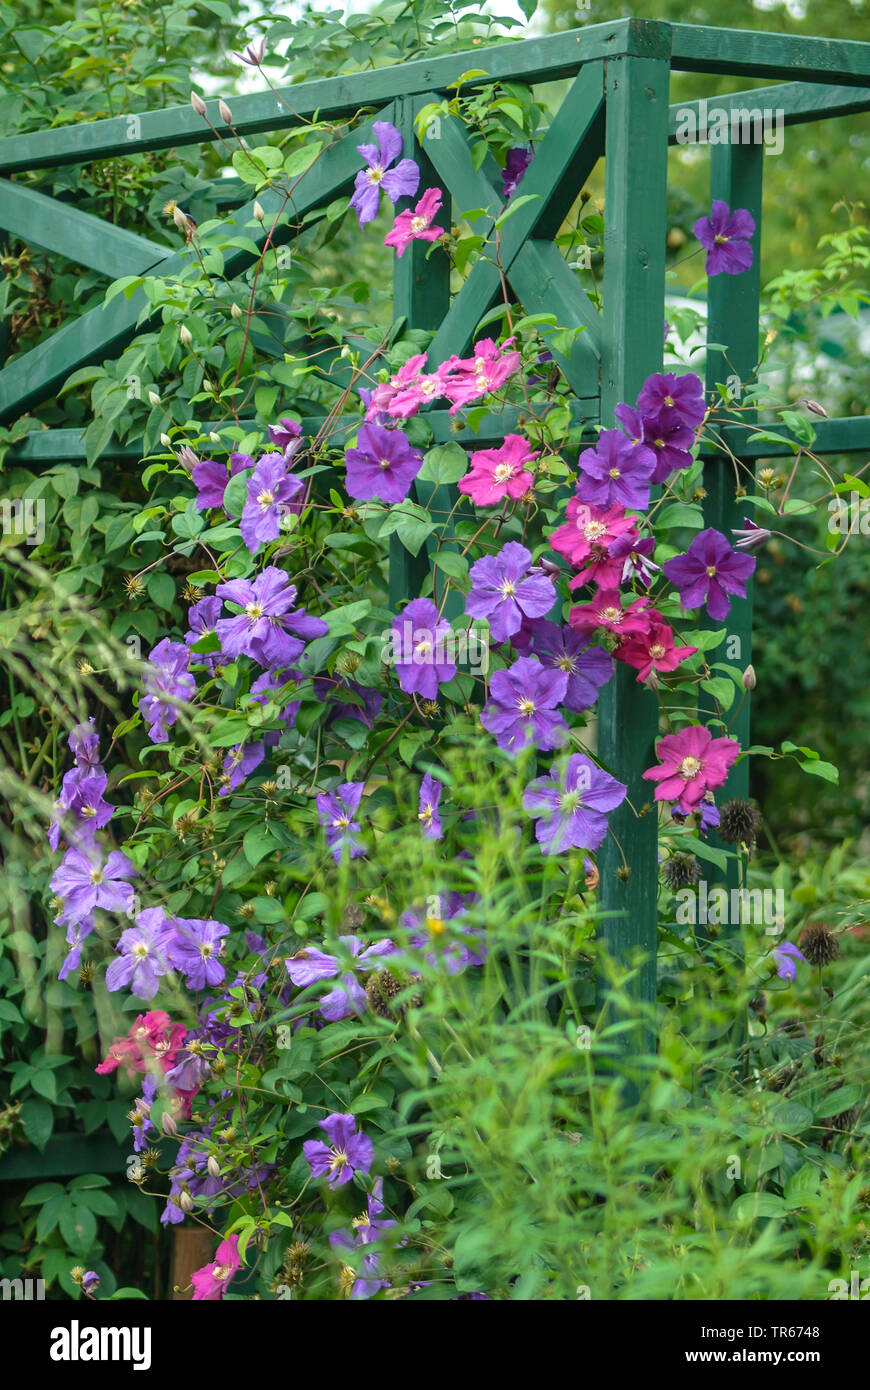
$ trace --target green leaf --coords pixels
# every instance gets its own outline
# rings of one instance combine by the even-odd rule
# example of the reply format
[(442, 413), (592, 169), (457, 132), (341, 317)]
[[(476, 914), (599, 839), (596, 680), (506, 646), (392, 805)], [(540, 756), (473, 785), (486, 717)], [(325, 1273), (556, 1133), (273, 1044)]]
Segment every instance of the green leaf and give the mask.
[(54, 1113), (52, 1107), (44, 1100), (29, 1099), (23, 1103), (21, 1109), (21, 1123), (27, 1140), (41, 1151), (45, 1146), (53, 1131), (54, 1119)]
[(438, 551), (432, 557), (433, 564), (452, 579), (463, 583), (468, 578), (469, 563), (468, 558), (454, 551)]
[(280, 847), (269, 828), (262, 826), (254, 826), (246, 832), (243, 839), (243, 851), (248, 863), (252, 868), (257, 866), (267, 855)]
[(787, 1215), (787, 1208), (783, 1198), (767, 1192), (741, 1194), (731, 1206), (730, 1211), (735, 1220), (748, 1222), (753, 1220), (769, 1218), (781, 1218)]
[(417, 481), (438, 484), (450, 484), (455, 483), (464, 476), (468, 469), (468, 454), (458, 443), (451, 442), (446, 444), (437, 446), (426, 453), (423, 464), (417, 476)]
[(800, 768), (807, 773), (817, 776), (831, 783), (838, 784), (839, 778), (838, 768), (832, 764), (821, 760), (809, 761), (799, 762)]
[(815, 1108), (815, 1115), (817, 1119), (823, 1119), (839, 1115), (857, 1105), (863, 1100), (864, 1094), (859, 1086), (851, 1084), (840, 1088), (824, 1098)]
[(85, 1206), (75, 1203), (67, 1206), (60, 1218), (60, 1231), (69, 1249), (75, 1254), (86, 1255), (94, 1245), (97, 1233), (96, 1219), (92, 1212)]
[(655, 519), (656, 526), (661, 528), (678, 527), (701, 529), (704, 524), (703, 512), (700, 506), (691, 505), (678, 502), (665, 507), (661, 512), (656, 514)]

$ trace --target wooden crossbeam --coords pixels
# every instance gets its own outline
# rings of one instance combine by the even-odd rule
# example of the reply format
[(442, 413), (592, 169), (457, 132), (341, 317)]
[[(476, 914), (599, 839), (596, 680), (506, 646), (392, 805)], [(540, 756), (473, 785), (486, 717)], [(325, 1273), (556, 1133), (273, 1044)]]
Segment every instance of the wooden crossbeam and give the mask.
[(0, 227), (30, 244), (61, 255), (81, 265), (101, 272), (111, 279), (144, 273), (168, 255), (167, 248), (129, 231), (116, 227), (100, 218), (79, 210), (73, 205), (21, 184), (0, 179)]
[[(835, 85), (810, 84), (805, 82), (786, 82), (780, 84), (710, 97), (706, 103), (708, 121), (715, 111), (753, 110), (782, 111), (783, 125), (788, 126), (870, 111), (870, 88)], [(676, 132), (681, 113), (691, 110), (697, 117), (701, 103), (697, 100), (671, 105), (669, 115), (669, 144), (676, 144)]]
[[(120, 295), (61, 327), (56, 333), (0, 370), (0, 419), (10, 419), (51, 396), (75, 369), (119, 353), (144, 323), (150, 321), (149, 302), (143, 291), (137, 290), (129, 300)], [(349, 188), (361, 163), (356, 146), (371, 137), (374, 119), (393, 120), (396, 112), (392, 105), (345, 138), (328, 148), (296, 185), (288, 210), (295, 219)], [(285, 200), (276, 190), (264, 190), (258, 197), (267, 219), (248, 234), (261, 247)], [(254, 259), (248, 251), (233, 247), (225, 257), (225, 274), (230, 279), (242, 272)], [(188, 262), (181, 253), (172, 253), (148, 268), (154, 276), (179, 274)], [(253, 199), (227, 221), (227, 228), (253, 220)], [(293, 225), (282, 225), (273, 236), (273, 244), (282, 244), (296, 235)]]
[(870, 44), (857, 40), (839, 40), (676, 23), (671, 26), (671, 65), (674, 70), (712, 73), (757, 78), (769, 77), (792, 81), (798, 73), (801, 81), (816, 84), (834, 83), (852, 86), (866, 86), (870, 81)]

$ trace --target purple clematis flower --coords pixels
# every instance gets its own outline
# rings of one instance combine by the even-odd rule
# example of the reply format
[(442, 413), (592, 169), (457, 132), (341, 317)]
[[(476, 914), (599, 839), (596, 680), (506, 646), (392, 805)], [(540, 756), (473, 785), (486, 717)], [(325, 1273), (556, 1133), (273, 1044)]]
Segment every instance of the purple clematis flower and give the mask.
[(173, 940), (173, 933), (163, 909), (149, 908), (139, 913), (135, 920), (135, 925), (122, 932), (117, 948), (119, 954), (107, 968), (105, 979), (107, 987), (111, 992), (126, 987), (139, 999), (150, 1000), (156, 994), (160, 977), (171, 969), (170, 952)]
[(116, 913), (127, 913), (133, 905), (133, 891), (128, 879), (139, 876), (128, 856), (119, 851), (111, 851), (103, 862), (99, 849), (83, 850), (71, 847), (53, 875), (50, 884), (53, 890), (64, 902), (63, 920), (65, 925), (82, 923), (97, 908)]
[(490, 683), (490, 697), (481, 715), (481, 723), (495, 736), (499, 747), (513, 755), (531, 746), (543, 751), (551, 750), (563, 742), (567, 734), (567, 726), (557, 707), (563, 703), (568, 683), (567, 672), (544, 667), (539, 661), (529, 657), (520, 657), (510, 668), (495, 672)]
[[(350, 1265), (346, 1268), (355, 1275), (349, 1296), (351, 1300), (369, 1299), (382, 1289), (390, 1286), (388, 1280), (378, 1278), (379, 1268), (379, 1253), (375, 1250), (368, 1250), (358, 1262), (358, 1269)], [(354, 1239), (345, 1231), (333, 1231), (329, 1236), (330, 1246), (335, 1250), (353, 1253), (369, 1242), (364, 1241), (358, 1230)]]
[(281, 518), (297, 494), (303, 490), (303, 481), (287, 471), (287, 465), (282, 453), (267, 453), (260, 458), (248, 483), (247, 496), (240, 523), (240, 532), (248, 550), (254, 555), (263, 543), (277, 539), (280, 533)]
[(338, 979), (336, 986), (321, 999), (319, 1011), (327, 1021), (337, 1021), (355, 1014), (363, 1014), (367, 1006), (366, 994), (357, 977), (357, 973), (366, 974), (378, 968), (381, 958), (395, 953), (396, 948), (390, 938), (384, 938), (368, 947), (355, 935), (342, 935), (337, 939), (351, 958), (349, 969), (338, 957), (313, 946), (306, 947), (285, 962), (288, 973), (294, 985), (303, 988), (321, 980)]
[(531, 570), (531, 552), (519, 542), (509, 542), (497, 554), (481, 557), (470, 569), (472, 588), (467, 598), (465, 611), (469, 616), (488, 619), (493, 640), (505, 641), (520, 629), (524, 620), (542, 617), (554, 606), (556, 595), (553, 580), (539, 570)]
[(365, 847), (355, 838), (361, 827), (353, 818), (358, 809), (364, 789), (364, 782), (340, 784), (334, 793), (322, 793), (317, 796), (316, 803), (321, 825), (326, 828), (326, 839), (336, 862), (340, 862), (344, 848), (347, 847), (351, 859), (365, 856)]
[(744, 528), (732, 528), (732, 533), (736, 538), (735, 545), (738, 550), (750, 550), (758, 548), (771, 538), (773, 533), (769, 530), (760, 526), (749, 518), (744, 518)]
[(361, 145), (357, 147), (367, 167), (357, 173), (350, 205), (357, 212), (360, 228), (376, 218), (379, 208), (381, 188), (394, 205), (401, 198), (415, 196), (419, 185), (420, 173), (418, 165), (411, 159), (403, 159), (393, 168), (388, 167), (402, 154), (403, 141), (400, 132), (389, 122), (375, 121), (372, 126), (378, 145)]
[(568, 849), (596, 850), (604, 839), (607, 829), (606, 813), (620, 806), (627, 793), (627, 787), (595, 765), (586, 755), (578, 753), (569, 757), (559, 773), (553, 772), (530, 783), (523, 795), (523, 807), (537, 817), (536, 838), (546, 854), (558, 853)]
[(796, 977), (798, 959), (808, 963), (806, 958), (796, 945), (789, 941), (784, 941), (776, 945), (773, 949), (773, 954), (777, 967), (777, 973), (780, 978), (789, 981), (794, 981)]
[(238, 789), (252, 771), (262, 763), (265, 757), (265, 744), (261, 742), (250, 744), (236, 745), (226, 754), (222, 766), (221, 784), (218, 795), (223, 798)]
[(422, 451), (411, 446), (405, 434), (398, 428), (388, 429), (372, 421), (361, 426), (358, 435), (357, 447), (348, 449), (345, 456), (347, 470), (345, 484), (348, 495), (356, 500), (377, 499), (389, 504), (399, 503), (405, 499), (423, 463)]
[(192, 472), (193, 480), (197, 487), (196, 504), (201, 511), (223, 506), (223, 499), (229, 479), (253, 464), (253, 460), (247, 455), (232, 452), (229, 457), (229, 476), (225, 463), (209, 459), (200, 461), (194, 465)]
[(318, 1124), (325, 1131), (330, 1144), (315, 1140), (306, 1141), (303, 1145), (303, 1153), (310, 1166), (314, 1177), (327, 1176), (329, 1185), (334, 1189), (350, 1182), (355, 1172), (369, 1173), (374, 1157), (374, 1148), (370, 1139), (362, 1132), (356, 1130), (356, 1118), (352, 1114), (334, 1113)]
[(664, 564), (663, 573), (679, 589), (681, 603), (685, 609), (696, 609), (706, 602), (708, 614), (715, 620), (722, 620), (730, 611), (730, 594), (745, 598), (747, 582), (757, 565), (754, 557), (736, 553), (722, 534), (713, 528), (708, 528), (697, 535), (684, 555), (678, 556)]
[(701, 218), (694, 224), (693, 232), (707, 252), (705, 267), (708, 278), (722, 273), (737, 274), (744, 272), (753, 264), (753, 253), (751, 241), (755, 231), (755, 221), (747, 210), (737, 208), (732, 214), (727, 203), (720, 200), (713, 200), (711, 216)]
[[(192, 605), (188, 610), (188, 630), (185, 634), (185, 644), (191, 648), (204, 637), (216, 635), (216, 624), (222, 609), (221, 600), (215, 596), (207, 596)], [(213, 670), (217, 662), (217, 654), (201, 655), (194, 653), (194, 657), (203, 663), (208, 669)]]
[(458, 668), (447, 656), (452, 640), (452, 628), (446, 619), (439, 620), (436, 605), (430, 599), (415, 599), (393, 620), (391, 638), (391, 654), (401, 688), (404, 692), (419, 694), (423, 699), (433, 700), (437, 698), (439, 684), (452, 680)]
[(638, 410), (623, 404), (615, 408), (614, 415), (633, 442), (640, 443), (652, 450), (656, 458), (656, 466), (650, 481), (654, 485), (664, 482), (673, 472), (691, 466), (693, 459), (689, 451), (695, 441), (695, 430), (685, 424), (679, 412), (666, 407), (656, 414), (644, 414)]
[[(407, 941), (410, 946), (425, 952), (425, 960), (430, 967), (436, 968), (441, 964), (450, 975), (461, 973), (469, 965), (482, 966), (487, 958), (487, 947), (483, 930), (468, 926), (460, 920), (469, 904), (476, 896), (451, 892), (443, 896), (436, 897), (434, 911), (431, 907), (423, 914), (411, 909), (402, 914), (402, 924), (412, 933)], [(446, 922), (452, 923), (448, 932)]]
[(248, 655), (265, 667), (291, 667), (303, 651), (303, 641), (322, 636), (328, 632), (328, 625), (322, 620), (305, 613), (304, 609), (294, 609), (296, 589), (285, 572), (276, 566), (268, 566), (253, 580), (239, 579), (217, 586), (216, 596), (239, 606), (244, 611), (235, 617), (218, 620), (216, 629), (225, 654), (230, 657)]
[(443, 830), (438, 810), (440, 800), (443, 788), (441, 783), (435, 779), (427, 772), (422, 779), (419, 796), (418, 818), (421, 824), (422, 833), (424, 838), (436, 840), (442, 838)]
[(101, 770), (99, 754), (99, 736), (94, 729), (94, 716), (89, 716), (87, 720), (79, 722), (71, 731), (68, 740), (68, 746), (74, 757), (78, 768), (88, 768), (95, 771)]
[(229, 935), (229, 927), (215, 920), (171, 918), (171, 926), (174, 932), (169, 947), (169, 954), (172, 966), (184, 974), (187, 987), (193, 991), (220, 984), (225, 980), (226, 971), (220, 959), (222, 951), (222, 939)]
[(698, 376), (692, 373), (680, 375), (673, 373), (658, 373), (650, 376), (642, 388), (637, 400), (637, 408), (645, 416), (658, 417), (665, 409), (675, 411), (682, 423), (694, 430), (703, 421), (706, 411), (703, 384)]
[(649, 506), (650, 485), (657, 462), (655, 453), (643, 444), (633, 442), (618, 430), (602, 430), (594, 447), (584, 450), (578, 458), (579, 475), (577, 481), (576, 494), (578, 498), (597, 507), (608, 508), (615, 504), (643, 511)]
[(524, 627), (524, 652), (538, 657), (543, 665), (565, 673), (569, 679), (562, 702), (566, 709), (579, 713), (592, 706), (598, 698), (599, 690), (612, 678), (614, 670), (612, 657), (603, 647), (590, 643), (589, 638), (566, 626), (542, 618)]
[(270, 441), (283, 451), (284, 461), (289, 462), (302, 446), (302, 433), (300, 425), (288, 417), (282, 417), (277, 426), (269, 425), (268, 430)]
[(522, 146), (510, 148), (507, 154), (505, 166), (502, 172), (503, 194), (506, 201), (512, 197), (523, 178), (533, 157), (532, 151)]
[(139, 701), (139, 709), (149, 727), (148, 734), (154, 744), (168, 742), (168, 729), (176, 722), (178, 715), (178, 702), (187, 702), (196, 691), (195, 679), (188, 669), (190, 654), (186, 645), (165, 638), (151, 650), (144, 672), (144, 694)]
[(60, 794), (54, 805), (48, 839), (51, 850), (57, 851), (63, 829), (68, 843), (83, 847), (94, 845), (97, 830), (106, 825), (114, 812), (114, 807), (103, 798), (107, 783), (107, 774), (100, 768), (92, 773), (86, 766), (76, 766), (68, 771), (63, 778)]

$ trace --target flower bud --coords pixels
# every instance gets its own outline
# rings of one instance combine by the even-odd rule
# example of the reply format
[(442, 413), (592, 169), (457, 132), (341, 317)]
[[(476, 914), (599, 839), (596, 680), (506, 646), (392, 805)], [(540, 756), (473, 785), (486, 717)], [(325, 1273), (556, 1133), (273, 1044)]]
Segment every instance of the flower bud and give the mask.
[(232, 113), (230, 108), (224, 100), (220, 100), (218, 106), (220, 117), (223, 122), (227, 125), (232, 125)]
[(207, 1162), (208, 1173), (213, 1177), (216, 1178), (220, 1176), (220, 1165), (215, 1155), (210, 1155)]
[(252, 212), (253, 218), (261, 224), (265, 221), (266, 214), (259, 201), (254, 201)]
[(209, 436), (210, 442), (217, 444), (221, 444), (221, 439), (220, 435), (216, 432), (212, 431)]
[(191, 92), (190, 97), (191, 104), (196, 114), (202, 117), (206, 115), (206, 105), (202, 98), (195, 92)]
[(234, 319), (239, 320), (243, 317), (243, 311), (237, 303), (232, 303), (230, 311), (231, 315)]
[(171, 441), (169, 435), (165, 433), (161, 433), (160, 437), (160, 441), (163, 446), (167, 448), (171, 447)]
[(161, 1121), (161, 1127), (166, 1135), (171, 1137), (177, 1135), (178, 1128), (175, 1119), (168, 1112), (164, 1112)]
[(192, 335), (188, 327), (183, 324), (180, 329), (179, 335), (180, 341), (183, 346), (188, 347), (192, 345), (193, 339)]
[(189, 1192), (183, 1191), (179, 1199), (179, 1204), (182, 1210), (188, 1213), (192, 1212), (194, 1208), (194, 1202)]
[(751, 691), (756, 688), (757, 680), (754, 667), (750, 662), (743, 674), (742, 681), (743, 688), (747, 691)]
[(148, 395), (149, 403), (154, 407), (159, 406), (161, 402), (158, 394), (154, 390), (149, 390)]
[(177, 228), (187, 234), (188, 228), (188, 219), (186, 214), (176, 205), (173, 210), (172, 214), (173, 220)]

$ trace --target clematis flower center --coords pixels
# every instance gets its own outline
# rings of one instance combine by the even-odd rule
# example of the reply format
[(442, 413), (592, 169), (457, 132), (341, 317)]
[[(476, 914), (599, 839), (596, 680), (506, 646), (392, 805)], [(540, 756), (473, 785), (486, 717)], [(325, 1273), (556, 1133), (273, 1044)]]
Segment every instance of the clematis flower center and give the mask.
[(621, 609), (614, 606), (610, 606), (602, 610), (601, 616), (606, 622), (617, 623), (622, 621), (623, 613)]
[(422, 656), (431, 651), (433, 645), (430, 639), (426, 638), (420, 638), (415, 642), (414, 651)]
[(213, 949), (212, 944), (203, 942), (199, 945), (200, 953), (203, 959), (207, 959), (212, 955)]
[(616, 468), (612, 468), (609, 472), (609, 477), (614, 480), (618, 479), (621, 475), (620, 470)]
[(445, 929), (444, 922), (441, 918), (427, 915), (426, 920), (426, 924), (429, 932), (433, 935), (442, 935)]
[(591, 542), (598, 539), (606, 534), (607, 528), (605, 524), (599, 521), (591, 521), (583, 529), (583, 533), (587, 541)]
[(218, 1281), (223, 1281), (229, 1278), (230, 1272), (230, 1266), (222, 1265), (215, 1265), (213, 1272), (213, 1277)]
[(576, 673), (577, 666), (573, 658), (566, 654), (557, 661), (556, 668), (567, 673), (572, 674)]
[(331, 1170), (340, 1170), (349, 1163), (348, 1157), (346, 1151), (333, 1149), (332, 1152), (333, 1156), (330, 1162), (330, 1166)]
[(379, 461), (379, 465), (381, 469), (388, 469), (391, 465), (391, 461), (387, 458), (381, 458)]
[(348, 816), (343, 815), (336, 818), (334, 818), (332, 823), (333, 828), (346, 829), (350, 824)]
[(411, 231), (417, 233), (423, 230), (427, 227), (427, 219), (422, 216), (417, 216), (412, 218), (410, 223)]
[(517, 702), (517, 706), (519, 711), (522, 716), (528, 718), (532, 716), (535, 712), (536, 707), (533, 700), (528, 697), (521, 697)]
[(138, 960), (143, 961), (148, 957), (148, 947), (143, 941), (135, 944), (132, 950), (132, 953)]
[(711, 565), (706, 567), (706, 573), (710, 578), (715, 577), (717, 571), (715, 566)]
[(697, 776), (702, 770), (703, 765), (700, 760), (692, 756), (686, 756), (679, 765), (677, 770), (680, 776), (687, 780), (690, 780)]
[(274, 494), (269, 490), (265, 489), (259, 493), (256, 500), (259, 505), (264, 508), (270, 506), (275, 501)]
[(382, 181), (385, 171), (381, 165), (373, 165), (368, 172), (368, 179), (370, 183), (377, 185)]
[(650, 655), (657, 660), (665, 656), (666, 652), (666, 648), (663, 644), (657, 643), (650, 646)]
[(90, 880), (93, 885), (99, 885), (103, 880), (103, 875), (101, 869), (93, 869), (90, 874)]
[(664, 405), (668, 407), (673, 407), (675, 404), (674, 398), (669, 395), (664, 398)]
[(581, 804), (581, 795), (579, 791), (574, 790), (566, 793), (560, 798), (560, 810), (562, 814), (569, 815), (575, 813)]
[(245, 608), (245, 615), (252, 621), (258, 621), (263, 615), (263, 609), (261, 604), (255, 601), (251, 601)]
[(430, 823), (433, 817), (433, 809), (431, 805), (427, 803), (418, 813), (418, 819), (422, 822), (426, 824)]
[(509, 580), (505, 580), (502, 585), (500, 590), (504, 598), (509, 598), (514, 596), (516, 592), (516, 586), (514, 582)]
[(730, 237), (720, 234), (714, 237), (714, 245), (723, 245), (728, 243)]
[(514, 476), (515, 470), (514, 464), (506, 463), (501, 463), (496, 466), (493, 476), (496, 482), (503, 482), (507, 481)]

